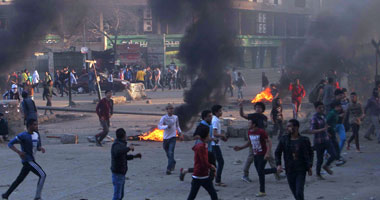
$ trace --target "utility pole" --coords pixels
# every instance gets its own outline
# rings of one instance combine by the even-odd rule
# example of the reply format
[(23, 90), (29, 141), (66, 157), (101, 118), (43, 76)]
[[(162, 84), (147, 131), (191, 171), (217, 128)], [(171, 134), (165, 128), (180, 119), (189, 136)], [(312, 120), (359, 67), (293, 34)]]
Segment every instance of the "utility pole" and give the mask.
[(375, 64), (376, 69), (375, 82), (376, 85), (375, 86), (376, 88), (379, 82), (380, 84), (380, 77), (378, 73), (378, 57), (380, 54), (380, 39), (377, 43), (374, 38), (373, 40), (372, 38), (372, 44), (374, 47), (376, 51), (375, 50), (375, 55), (376, 65)]
[(98, 77), (96, 70), (96, 60), (86, 60), (86, 63), (90, 63), (89, 69), (90, 68), (94, 67), (92, 68), (94, 68), (95, 78), (97, 86), (97, 90), (99, 102), (102, 99), (101, 90), (99, 82)]
[(68, 70), (69, 76), (68, 80), (69, 86), (68, 85), (69, 93), (69, 107), (75, 107), (76, 104), (72, 101), (72, 88), (71, 77), (71, 73), (69, 68)]

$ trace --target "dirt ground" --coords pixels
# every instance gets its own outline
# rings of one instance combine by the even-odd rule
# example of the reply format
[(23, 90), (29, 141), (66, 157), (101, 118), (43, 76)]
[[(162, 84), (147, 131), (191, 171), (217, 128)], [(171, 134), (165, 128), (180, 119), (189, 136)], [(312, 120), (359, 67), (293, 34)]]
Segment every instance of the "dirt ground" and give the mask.
[[(112, 199), (112, 187), (110, 165), (110, 142), (101, 147), (97, 147), (93, 144), (87, 142), (86, 137), (100, 132), (100, 127), (97, 117), (91, 113), (88, 117), (79, 120), (49, 123), (44, 123), (39, 126), (43, 139), (43, 143), (47, 151), (45, 154), (37, 153), (36, 160), (40, 164), (47, 174), (43, 195), (45, 200), (78, 200), (82, 199), (95, 200)], [(175, 156), (177, 163), (175, 172), (169, 176), (165, 174), (167, 160), (161, 142), (128, 141), (136, 145), (135, 153), (142, 152), (142, 159), (130, 160), (125, 189), (125, 199), (138, 200), (173, 200), (186, 199), (190, 189), (191, 176), (186, 176), (184, 182), (179, 182), (179, 168), (193, 167), (193, 141), (177, 142)], [(305, 192), (305, 199), (347, 200), (355, 200), (380, 199), (380, 145), (374, 141), (370, 142), (361, 137), (368, 127), (363, 127), (360, 136), (361, 147), (364, 153), (358, 154), (354, 150), (348, 151), (344, 150), (342, 155), (347, 159), (347, 163), (341, 167), (334, 167), (334, 176), (325, 175), (326, 181), (318, 181), (315, 176), (307, 177)], [(231, 147), (246, 142), (241, 138), (231, 138), (221, 146), (225, 162), (222, 179), (228, 186), (224, 188), (217, 187), (219, 198), (225, 200), (249, 200), (260, 199), (253, 196), (259, 191), (258, 177), (254, 167), (251, 167), (250, 176), (253, 182), (249, 184), (242, 181), (242, 168), (248, 154), (247, 149), (236, 153)], [(183, 91), (169, 91), (147, 92), (153, 104), (147, 104), (143, 100), (115, 106), (116, 110), (151, 112), (164, 114), (164, 107), (169, 101), (178, 105), (182, 102)], [(112, 119), (110, 135), (115, 136), (115, 130), (120, 127), (126, 128), (128, 136), (136, 135), (149, 130), (150, 126), (157, 124), (159, 116), (114, 115)], [(0, 192), (3, 193), (17, 176), (21, 168), (21, 163), (18, 156), (7, 148), (5, 144), (0, 144)], [(259, 198), (264, 200), (293, 199), (286, 180), (276, 181), (273, 176), (266, 176), (266, 183), (267, 197)], [(37, 178), (31, 173), (12, 195), (10, 199), (19, 200), (32, 199), (35, 193)], [(251, 70), (243, 73), (248, 84), (244, 91), (246, 100), (252, 98), (259, 90), (261, 83), (261, 72)], [(235, 98), (230, 98), (224, 109), (224, 116), (237, 118), (232, 124), (246, 123), (238, 114), (238, 107), (234, 104)], [(66, 145), (62, 144), (56, 139), (47, 138), (48, 135), (58, 136), (64, 134), (79, 134), (79, 144)], [(78, 95), (73, 97), (79, 108), (94, 108), (95, 104), (91, 103), (96, 96)], [(67, 98), (54, 97), (52, 105), (62, 107), (67, 105)], [(271, 82), (278, 80), (279, 74), (275, 69), (267, 71)], [(208, 195), (202, 188), (198, 194), (197, 199), (209, 199)], [(288, 120), (291, 116), (290, 106), (285, 106), (284, 114)], [(36, 101), (38, 105), (45, 105), (38, 93)], [(310, 106), (304, 105), (303, 116), (310, 111)], [(273, 138), (273, 151), (277, 143), (277, 139)], [(247, 112), (252, 111), (252, 107), (246, 107)], [(192, 135), (191, 131), (185, 134)]]

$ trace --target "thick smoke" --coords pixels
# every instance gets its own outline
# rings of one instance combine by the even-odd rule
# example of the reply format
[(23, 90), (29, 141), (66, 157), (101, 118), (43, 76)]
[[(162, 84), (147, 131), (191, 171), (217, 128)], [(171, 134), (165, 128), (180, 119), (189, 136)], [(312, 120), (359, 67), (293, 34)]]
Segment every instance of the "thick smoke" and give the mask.
[(48, 31), (52, 29), (58, 18), (58, 11), (61, 6), (63, 1), (55, 0), (56, 1), (47, 0), (30, 0), (26, 1), (22, 0), (15, 0), (12, 6), (13, 15), (10, 19), (8, 23), (9, 24), (8, 28), (0, 33), (0, 68), (3, 73), (10, 70), (11, 65), (18, 62), (25, 58), (27, 54), (38, 46), (38, 41), (42, 39)]
[[(40, 41), (44, 38), (46, 34), (54, 32), (60, 34), (64, 29), (62, 26), (61, 21), (65, 11), (80, 13), (82, 17), (85, 12), (84, 5), (78, 1), (74, 0), (26, 0), (14, 0), (10, 6), (11, 11), (11, 15), (8, 22), (8, 27), (0, 32), (0, 69), (2, 73), (9, 72), (14, 64), (21, 63), (25, 57), (31, 56), (34, 51), (40, 47)], [(65, 26), (69, 29), (73, 29), (75, 23), (68, 23), (71, 25)], [(80, 21), (81, 19), (76, 18), (75, 21)], [(71, 14), (66, 14), (66, 16), (71, 16)]]
[[(371, 73), (371, 70), (363, 66), (364, 63), (362, 58), (358, 58), (358, 52), (362, 46), (371, 48), (370, 43), (372, 38), (379, 38), (380, 24), (376, 23), (376, 19), (380, 19), (380, 1), (376, 0), (362, 0), (360, 1), (352, 0), (339, 1), (338, 7), (333, 8), (328, 12), (321, 13), (309, 27), (307, 39), (302, 47), (295, 55), (293, 64), (288, 69), (295, 74), (292, 78), (300, 77), (307, 86), (315, 85), (328, 71), (332, 69), (352, 75), (359, 69), (364, 73)], [(359, 77), (352, 77), (354, 79)]]
[[(161, 14), (160, 19), (169, 21), (173, 17), (180, 16), (190, 10), (194, 17), (194, 23), (188, 28), (186, 33), (181, 42), (179, 54), (180, 60), (186, 64), (188, 74), (198, 76), (189, 90), (184, 93), (184, 104), (176, 108), (175, 112), (180, 118), (180, 126), (185, 130), (190, 128), (192, 122), (202, 109), (209, 108), (211, 104), (217, 103), (223, 100), (222, 90), (225, 74), (225, 67), (234, 57), (234, 43), (236, 36), (227, 20), (232, 19), (231, 14), (231, 5), (229, 0), (164, 0), (156, 1), (153, 5), (153, 12), (157, 14)], [(171, 10), (166, 10), (167, 5)], [(174, 13), (169, 13), (174, 9)]]

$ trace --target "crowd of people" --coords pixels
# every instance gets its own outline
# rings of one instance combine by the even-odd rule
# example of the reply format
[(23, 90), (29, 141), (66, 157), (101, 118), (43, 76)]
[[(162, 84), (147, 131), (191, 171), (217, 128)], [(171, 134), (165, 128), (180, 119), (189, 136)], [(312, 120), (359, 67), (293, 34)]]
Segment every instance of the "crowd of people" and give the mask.
[(178, 66), (174, 63), (171, 64), (163, 68), (159, 67), (143, 66), (129, 66), (121, 67), (115, 75), (118, 79), (125, 80), (130, 82), (134, 82), (143, 83), (146, 89), (150, 89), (154, 91), (158, 89), (162, 89), (166, 88), (170, 90), (175, 89), (181, 89), (186, 87), (187, 85), (186, 81), (186, 77), (182, 68)]
[[(344, 147), (349, 151), (351, 147), (351, 142), (355, 140), (356, 151), (361, 152), (359, 141), (359, 129), (365, 116), (370, 117), (371, 127), (365, 137), (371, 141), (371, 131), (375, 133), (380, 145), (380, 103), (379, 94), (380, 84), (375, 87), (365, 107), (360, 103), (356, 92), (351, 92), (349, 98), (346, 89), (339, 87), (333, 78), (318, 83), (316, 99), (313, 103), (315, 111), (310, 121), (310, 132), (313, 136), (313, 144), (309, 138), (300, 134), (300, 122), (297, 120), (299, 109), (306, 92), (297, 78), (288, 89), (292, 92), (293, 114), (293, 119), (289, 119), (284, 129), (283, 124), (284, 119), (281, 99), (275, 85), (269, 85), (275, 93), (270, 117), (274, 125), (274, 131), (278, 136), (278, 143), (276, 148), (272, 148), (272, 140), (268, 133), (268, 118), (264, 113), (267, 106), (261, 102), (254, 104), (254, 113), (246, 114), (242, 103), (240, 103), (240, 116), (250, 122), (247, 130), (248, 140), (244, 145), (232, 147), (236, 152), (249, 147), (247, 159), (242, 172), (242, 180), (248, 183), (252, 182), (249, 176), (249, 169), (253, 162), (256, 169), (260, 185), (257, 197), (266, 196), (265, 176), (273, 173), (277, 180), (281, 179), (280, 173), (285, 171), (290, 190), (296, 200), (303, 200), (306, 175), (313, 175), (314, 151), (316, 152), (315, 172), (318, 179), (324, 180), (322, 169), (328, 174), (332, 175), (334, 173), (330, 166), (334, 163), (338, 167), (344, 165), (346, 162), (341, 153)], [(192, 173), (192, 180), (190, 192), (187, 199), (195, 199), (201, 186), (206, 189), (212, 200), (218, 200), (218, 194), (213, 186), (228, 187), (222, 180), (224, 161), (221, 145), (222, 141), (228, 143), (228, 139), (221, 129), (221, 118), (223, 114), (223, 107), (219, 105), (213, 105), (210, 110), (204, 110), (201, 114), (201, 120), (197, 126), (193, 135), (195, 142), (193, 147), (194, 155), (194, 166), (190, 168), (181, 168), (179, 177), (182, 182), (187, 173)], [(6, 200), (28, 174), (31, 171), (39, 177), (35, 200), (40, 200), (46, 174), (34, 159), (34, 150), (45, 152), (41, 144), (41, 139), (38, 133), (37, 112), (34, 102), (25, 90), (21, 93), (24, 99), (22, 103), (27, 128), (26, 132), (21, 133), (9, 142), (8, 146), (22, 158), (23, 167), (20, 174), (7, 191), (1, 196)], [(126, 133), (124, 129), (116, 129), (116, 139), (111, 149), (111, 161), (112, 181), (114, 188), (114, 200), (123, 199), (124, 193), (125, 175), (128, 169), (127, 161), (136, 158), (142, 158), (141, 154), (127, 154), (135, 149), (133, 145), (127, 146)], [(163, 146), (168, 162), (165, 172), (170, 176), (175, 169), (177, 163), (174, 157), (176, 138), (183, 139), (178, 116), (174, 115), (174, 105), (168, 104), (166, 108), (167, 112), (159, 121), (158, 128), (164, 130), (163, 141)], [(102, 141), (109, 132), (110, 122), (113, 112), (112, 90), (107, 90), (104, 98), (97, 104), (96, 111), (103, 130), (95, 136), (96, 146), (102, 146)], [(352, 130), (352, 134), (346, 145), (346, 138), (348, 130)], [(137, 71), (137, 77), (141, 78), (147, 74)], [(17, 149), (14, 144), (21, 143), (21, 150)], [(265, 168), (268, 161), (270, 168)]]

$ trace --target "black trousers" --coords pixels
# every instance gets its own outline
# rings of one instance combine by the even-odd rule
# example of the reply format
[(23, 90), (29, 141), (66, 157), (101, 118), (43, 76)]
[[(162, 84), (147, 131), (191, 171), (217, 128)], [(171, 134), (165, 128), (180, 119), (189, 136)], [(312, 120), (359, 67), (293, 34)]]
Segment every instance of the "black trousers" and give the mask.
[[(216, 165), (216, 161), (214, 157), (214, 154), (212, 152), (208, 151), (208, 162), (211, 164), (215, 166)], [(210, 172), (209, 177), (211, 181), (213, 181), (215, 177), (215, 170), (211, 169), (210, 168)], [(188, 172), (191, 173), (195, 172), (194, 171), (194, 168), (188, 168)]]
[(279, 130), (278, 139), (279, 141), (282, 136), (284, 131), (283, 122), (282, 120), (276, 120), (274, 124), (273, 133), (273, 135), (276, 135), (278, 132)]
[(220, 147), (221, 146), (215, 145), (213, 146), (212, 147), (212, 151), (217, 162), (217, 168), (216, 179), (216, 183), (220, 183), (221, 181), (221, 177), (224, 165), (224, 161), (223, 157)]
[(341, 158), (340, 153), (339, 143), (336, 136), (336, 134), (338, 133), (334, 132), (329, 133), (331, 134), (331, 141), (335, 150), (335, 157), (336, 155), (335, 159), (337, 160)]
[(272, 174), (277, 172), (277, 169), (275, 168), (271, 168), (265, 169), (265, 166), (267, 162), (268, 161), (264, 159), (264, 155), (255, 155), (254, 158), (254, 164), (258, 174), (259, 178), (260, 188), (260, 192), (266, 193), (265, 192), (265, 175), (268, 174)]
[(354, 124), (351, 125), (353, 134), (352, 135), (349, 139), (348, 141), (348, 145), (350, 145), (350, 144), (355, 138), (355, 143), (357, 151), (358, 150), (360, 150), (359, 139), (359, 135), (360, 125), (354, 123)]
[(230, 91), (230, 96), (233, 97), (233, 88), (232, 84), (227, 85), (225, 88), (224, 95), (224, 97), (229, 89)]
[(201, 186), (208, 192), (212, 200), (218, 200), (217, 194), (214, 187), (211, 179), (210, 178), (202, 179), (197, 179), (193, 178), (191, 185), (191, 189), (190, 193), (188, 197), (188, 200), (194, 200), (196, 197), (199, 190)]
[(287, 178), (289, 186), (296, 200), (304, 200), (304, 188), (306, 176), (306, 171), (293, 171), (295, 172), (291, 172), (287, 173)]
[(321, 169), (323, 163), (324, 157), (324, 152), (327, 151), (330, 156), (325, 165), (329, 166), (336, 158), (336, 152), (334, 147), (331, 141), (329, 141), (319, 144), (315, 144), (314, 147), (315, 151), (316, 149), (317, 157), (317, 162), (316, 171), (317, 175), (320, 175)]
[(37, 185), (37, 189), (35, 197), (36, 199), (41, 198), (41, 194), (44, 183), (46, 178), (46, 174), (40, 166), (34, 161), (31, 161), (27, 162), (23, 162), (23, 167), (20, 172), (20, 173), (16, 179), (12, 184), (8, 190), (4, 193), (4, 197), (9, 197), (11, 194), (18, 186), (27, 176), (30, 173), (28, 172), (32, 172), (39, 177), (39, 180)]

